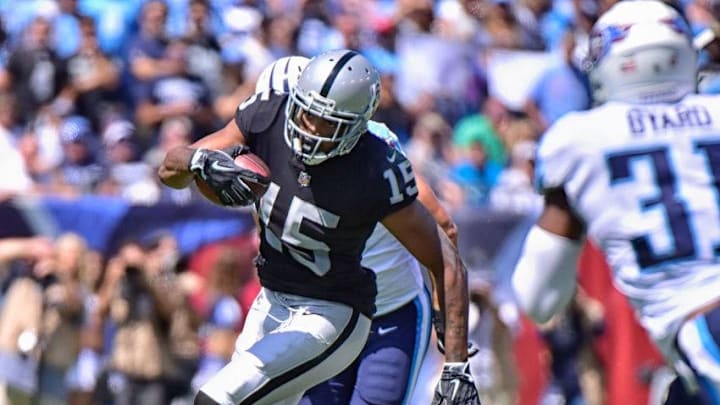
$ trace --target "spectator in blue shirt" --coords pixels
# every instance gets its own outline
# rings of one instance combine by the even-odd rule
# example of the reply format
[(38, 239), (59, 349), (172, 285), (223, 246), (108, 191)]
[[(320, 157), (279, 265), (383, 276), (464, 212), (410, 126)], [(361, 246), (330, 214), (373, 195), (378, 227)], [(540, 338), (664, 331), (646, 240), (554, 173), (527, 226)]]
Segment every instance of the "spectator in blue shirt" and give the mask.
[(575, 39), (572, 31), (568, 30), (565, 34), (558, 63), (548, 68), (538, 81), (525, 105), (525, 112), (533, 121), (539, 131), (543, 131), (564, 114), (573, 111), (585, 110), (591, 106), (591, 98), (589, 85), (586, 75), (573, 61), (573, 51), (575, 47)]

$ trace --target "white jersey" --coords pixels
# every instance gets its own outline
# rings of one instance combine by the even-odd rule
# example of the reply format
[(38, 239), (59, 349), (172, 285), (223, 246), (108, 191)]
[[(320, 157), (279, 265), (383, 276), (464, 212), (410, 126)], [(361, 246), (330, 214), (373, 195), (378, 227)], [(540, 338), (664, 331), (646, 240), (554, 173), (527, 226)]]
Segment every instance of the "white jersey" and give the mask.
[[(378, 223), (366, 243), (361, 262), (363, 267), (373, 270), (376, 274), (378, 291), (376, 299), (376, 316), (387, 314), (413, 300), (423, 289), (423, 279), (419, 262), (404, 247), (382, 224)], [(388, 128), (384, 125), (373, 121), (368, 121), (368, 131), (375, 136), (385, 141), (399, 152), (403, 153), (397, 136)]]
[(672, 350), (670, 344), (678, 326), (687, 315), (703, 305), (720, 298), (720, 97), (692, 95), (675, 104), (637, 105), (611, 102), (589, 111), (568, 114), (559, 120), (544, 136), (538, 149), (537, 182), (541, 191), (563, 187), (573, 210), (586, 222), (589, 238), (595, 241), (603, 251), (613, 271), (616, 284), (638, 311), (640, 320), (666, 354)]

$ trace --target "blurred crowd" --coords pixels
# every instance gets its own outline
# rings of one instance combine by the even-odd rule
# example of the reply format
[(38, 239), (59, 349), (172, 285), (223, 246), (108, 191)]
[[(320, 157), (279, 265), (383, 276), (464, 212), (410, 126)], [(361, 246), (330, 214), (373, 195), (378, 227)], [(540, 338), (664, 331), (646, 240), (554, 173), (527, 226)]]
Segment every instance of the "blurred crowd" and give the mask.
[[(1, 194), (28, 193), (76, 196), (88, 193), (118, 196), (142, 205), (162, 201), (187, 202), (195, 196), (159, 187), (154, 172), (166, 149), (190, 142), (231, 120), (237, 105), (252, 92), (257, 74), (276, 58), (289, 55), (311, 56), (335, 48), (355, 48), (368, 56), (381, 72), (383, 88), (380, 108), (374, 119), (384, 122), (399, 135), (415, 165), (451, 209), (491, 205), (522, 212), (535, 210), (539, 202), (532, 192), (529, 166), (537, 137), (548, 124), (565, 112), (589, 107), (589, 91), (576, 62), (577, 45), (587, 42), (587, 30), (602, 8), (592, 0), (448, 0), (356, 1), (126, 0), (0, 0), (0, 141), (4, 174), (0, 187)], [(493, 95), (492, 78), (488, 76), (487, 55), (497, 49), (542, 52), (552, 61), (521, 108), (510, 108)]]
[[(173, 190), (160, 186), (155, 172), (166, 150), (191, 142), (225, 124), (242, 101), (254, 91), (256, 75), (273, 60), (288, 55), (312, 56), (329, 49), (350, 48), (360, 51), (374, 63), (383, 77), (380, 107), (374, 119), (385, 123), (399, 136), (416, 172), (425, 178), (451, 212), (482, 207), (523, 215), (535, 215), (543, 203), (532, 187), (534, 151), (542, 132), (563, 114), (591, 107), (590, 87), (583, 69), (590, 27), (612, 0), (0, 0), (0, 201), (19, 195), (80, 196), (90, 194), (120, 197), (134, 204), (187, 203), (201, 199), (193, 190)], [(74, 403), (156, 404), (182, 400), (230, 357), (234, 338), (256, 285), (250, 260), (255, 244), (222, 250), (202, 278), (189, 268), (170, 234), (129, 241), (110, 258), (90, 250), (80, 235), (66, 234), (56, 238), (0, 238), (0, 403)], [(480, 281), (474, 294), (475, 338), (484, 344), (473, 370), (482, 389), (496, 403), (513, 403), (515, 384), (506, 335), (512, 332), (484, 291), (489, 287)], [(672, 3), (686, 14), (702, 50), (700, 91), (713, 92), (720, 88), (720, 0), (683, 0)], [(542, 332), (551, 346), (570, 347), (556, 355), (573, 359), (602, 328), (602, 310), (582, 299), (591, 316), (568, 315), (571, 334), (554, 334), (552, 325)], [(509, 81), (494, 75), (506, 55), (541, 55), (543, 63), (515, 66)], [(556, 384), (577, 397), (577, 373), (557, 371)], [(520, 83), (526, 87), (513, 103), (507, 94)]]
[[(179, 255), (176, 241), (171, 234), (160, 232), (144, 238), (126, 241), (107, 261), (87, 246), (82, 237), (70, 233), (62, 234), (54, 241), (41, 237), (0, 239), (0, 365), (0, 404), (147, 404), (190, 403), (195, 390), (226, 363), (233, 351), (235, 338), (242, 325), (243, 317), (259, 287), (252, 263), (258, 245), (256, 236), (241, 244), (230, 243), (217, 246), (210, 259), (194, 263)], [(190, 271), (190, 267), (206, 266), (205, 273)]]

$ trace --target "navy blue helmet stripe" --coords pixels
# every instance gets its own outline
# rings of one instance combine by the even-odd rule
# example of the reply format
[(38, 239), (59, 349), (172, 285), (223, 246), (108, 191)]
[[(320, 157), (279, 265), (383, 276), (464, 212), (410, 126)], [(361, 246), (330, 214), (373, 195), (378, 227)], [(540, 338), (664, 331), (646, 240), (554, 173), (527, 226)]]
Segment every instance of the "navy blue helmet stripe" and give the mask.
[(288, 73), (290, 62), (290, 58), (287, 58), (284, 68), (283, 75), (283, 89), (284, 93), (288, 93), (290, 89), (289, 88), (289, 80)]
[(244, 400), (237, 405), (247, 405), (252, 404), (282, 385), (305, 373), (322, 362), (338, 350), (341, 346), (349, 337), (357, 326), (360, 312), (354, 309), (350, 320), (342, 332), (329, 348), (316, 357), (307, 362), (303, 363), (272, 379)]
[(349, 51), (339, 59), (337, 63), (326, 80), (320, 92), (320, 96), (326, 97), (329, 92), (331, 87), (337, 76), (346, 63), (355, 56), (358, 54), (353, 51)]

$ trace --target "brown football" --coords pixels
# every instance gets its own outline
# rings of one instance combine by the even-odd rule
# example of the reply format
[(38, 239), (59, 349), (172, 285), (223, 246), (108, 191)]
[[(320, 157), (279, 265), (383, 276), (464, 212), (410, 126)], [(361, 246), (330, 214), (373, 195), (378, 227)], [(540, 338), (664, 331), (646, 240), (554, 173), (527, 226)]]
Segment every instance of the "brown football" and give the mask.
[[(269, 168), (263, 160), (257, 155), (250, 153), (246, 153), (236, 157), (235, 162), (238, 166), (268, 178), (270, 177), (271, 173)], [(221, 201), (212, 188), (200, 178), (196, 176), (195, 181), (197, 188), (202, 195), (210, 201), (218, 205), (222, 205)], [(257, 197), (257, 199), (260, 199), (267, 189), (267, 185), (250, 181), (246, 181), (246, 183)]]

